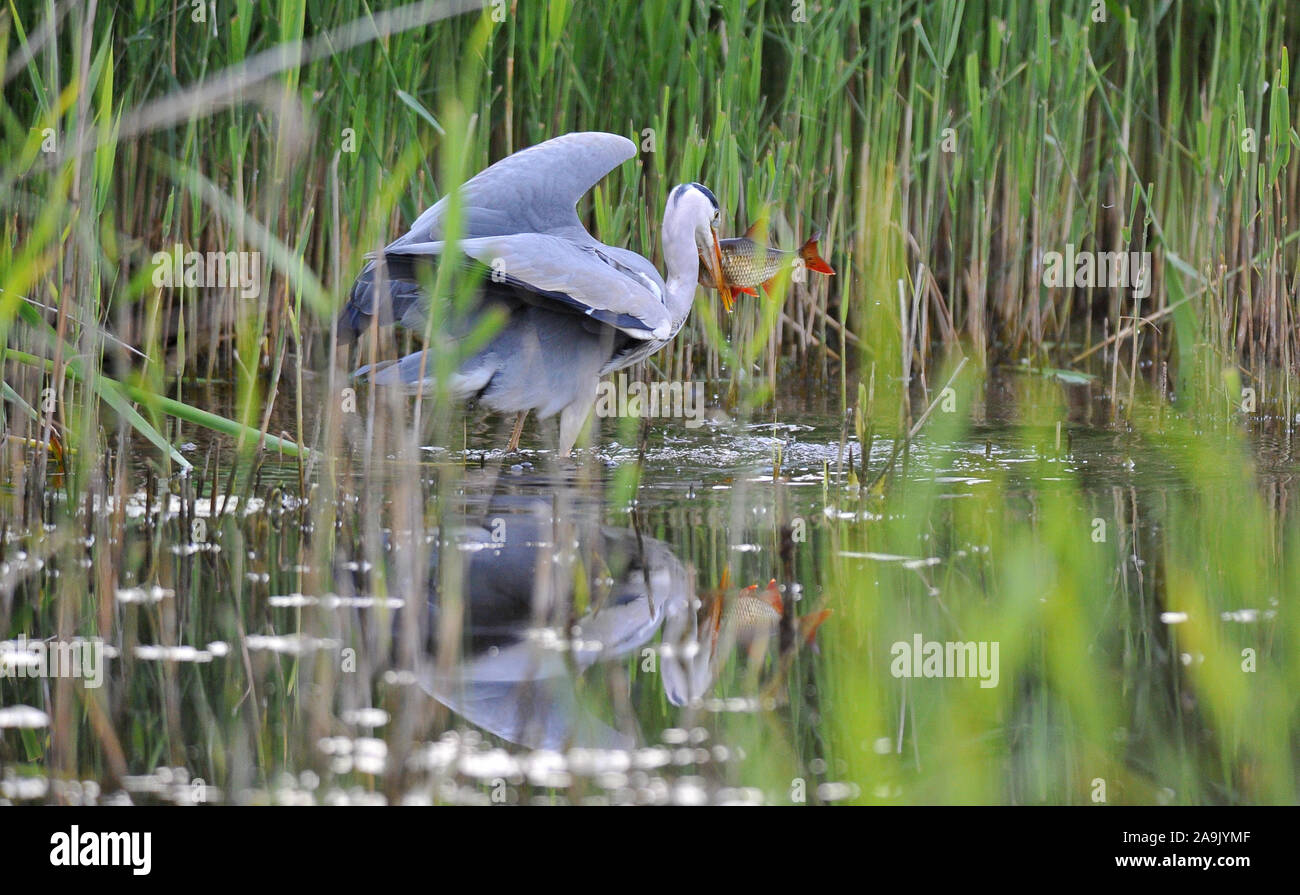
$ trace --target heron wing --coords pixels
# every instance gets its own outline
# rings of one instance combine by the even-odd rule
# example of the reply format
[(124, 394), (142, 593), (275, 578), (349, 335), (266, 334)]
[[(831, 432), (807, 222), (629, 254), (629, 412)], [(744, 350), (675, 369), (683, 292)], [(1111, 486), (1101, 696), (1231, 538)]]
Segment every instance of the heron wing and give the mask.
[[(623, 136), (599, 132), (578, 132), (561, 136), (517, 152), (483, 170), (461, 186), (463, 235), (472, 238), (527, 232), (571, 232), (589, 237), (574, 208), (583, 195), (618, 165), (636, 155), (636, 144)], [(421, 214), (407, 234), (389, 247), (394, 248), (405, 243), (441, 241), (449, 197), (445, 197)]]
[[(642, 340), (661, 340), (671, 337), (672, 321), (664, 300), (663, 282), (647, 261), (635, 266), (594, 240), (588, 243), (542, 233), (519, 233), (460, 240), (459, 247), (464, 254), (490, 269), (490, 278), (524, 288), (541, 300), (551, 300)], [(385, 250), (386, 259), (408, 259), (415, 256), (437, 256), (445, 252), (445, 241), (405, 244)]]

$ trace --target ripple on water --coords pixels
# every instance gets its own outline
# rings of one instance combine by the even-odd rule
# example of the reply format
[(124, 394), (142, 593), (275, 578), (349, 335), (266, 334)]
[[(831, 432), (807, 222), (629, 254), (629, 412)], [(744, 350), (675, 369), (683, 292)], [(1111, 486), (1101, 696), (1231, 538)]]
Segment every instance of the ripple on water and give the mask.
[(229, 645), (220, 641), (215, 641), (208, 644), (203, 649), (188, 645), (139, 644), (134, 648), (133, 655), (138, 659), (145, 661), (165, 661), (204, 664), (228, 655)]
[(50, 717), (43, 711), (34, 707), (22, 704), (0, 708), (0, 729), (33, 729), (47, 727), (51, 724)]
[(352, 608), (368, 609), (375, 608), (400, 609), (405, 605), (405, 600), (397, 598), (366, 596), (343, 596), (332, 594), (316, 596), (293, 593), (281, 595), (273, 595), (268, 598), (269, 605), (279, 608), (298, 608), (316, 606), (327, 609)]

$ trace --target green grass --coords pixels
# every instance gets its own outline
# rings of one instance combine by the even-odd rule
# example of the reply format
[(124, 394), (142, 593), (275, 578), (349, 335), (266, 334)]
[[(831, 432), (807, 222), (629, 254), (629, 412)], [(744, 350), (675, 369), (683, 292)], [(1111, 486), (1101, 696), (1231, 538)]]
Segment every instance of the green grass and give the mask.
[[(846, 461), (830, 465), (824, 502), (844, 512), (832, 519), (797, 489), (735, 486), (728, 526), (701, 522), (679, 507), (653, 512), (649, 532), (687, 551), (706, 584), (736, 559), (729, 540), (759, 538), (769, 558), (781, 550), (780, 523), (801, 512), (817, 523), (786, 568), (756, 564), (745, 575), (802, 581), (835, 609), (818, 657), (800, 653), (776, 713), (711, 719), (715, 739), (748, 745), (751, 759), (708, 774), (781, 797), (793, 779), (853, 780), (863, 801), (1085, 802), (1104, 779), (1113, 802), (1294, 802), (1297, 525), (1288, 510), (1292, 487), (1256, 470), (1246, 433), (1288, 437), (1297, 369), (1297, 171), (1288, 57), (1300, 24), (1285, 2), (892, 2), (515, 2), (443, 18), (466, 4), (429, 4), (418, 27), (358, 0), (218, 3), (197, 23), (188, 3), (68, 4), (42, 0), (0, 6), (0, 371), (5, 444), (0, 509), (0, 562), (39, 556), (42, 572), (7, 571), (0, 585), (0, 632), (103, 636), (128, 654), (138, 643), (239, 643), (246, 633), (295, 630), (342, 641), (380, 668), (389, 643), (358, 620), (267, 607), (268, 594), (330, 591), (340, 555), (373, 563), (379, 593), (422, 588), (420, 563), (386, 580), (383, 531), (433, 532), (479, 484), (472, 468), (421, 465), (420, 445), (462, 446), (467, 429), (443, 392), (412, 402), (349, 386), (329, 361), (328, 322), (364, 261), (456, 183), (505, 154), (572, 129), (625, 133), (644, 148), (579, 206), (597, 237), (658, 259), (658, 219), (673, 184), (698, 179), (719, 195), (729, 236), (765, 214), (784, 248), (818, 229), (837, 276), (781, 284), (728, 317), (709, 296), (646, 375), (710, 381), (735, 420), (800, 421), (775, 400), (794, 381), (842, 414)], [(382, 703), (398, 719), (385, 735), (394, 755), (449, 719), (408, 692), (341, 675), (323, 655), (294, 661), (261, 655), (199, 666), (125, 661), (105, 694), (54, 688), (48, 737), (0, 731), (0, 765), (109, 780), (171, 762), (233, 792), (307, 765), (320, 736), (347, 730), (343, 709)], [(918, 630), (935, 639), (1000, 640), (1003, 684), (989, 691), (887, 677), (889, 645)], [(1085, 381), (1115, 446), (1102, 463), (1130, 457), (1173, 478), (1121, 488), (1047, 449), (1044, 432), (1072, 419), (1060, 373)], [(988, 380), (1018, 370), (1019, 421), (1004, 432), (1033, 462), (984, 469), (985, 482), (957, 501), (932, 480), (982, 439)], [(1067, 247), (1153, 252), (1153, 291), (1044, 287), (1041, 256)], [(187, 250), (260, 252), (261, 292), (154, 286), (150, 259), (178, 243)], [(172, 553), (194, 539), (196, 499), (268, 498), (269, 510), (202, 522), (218, 552)], [(640, 483), (667, 473), (626, 463), (601, 500), (620, 525)], [(906, 452), (898, 439), (934, 401), (961, 357), (954, 413), (935, 411)], [(153, 582), (176, 593), (159, 606), (115, 606), (114, 588)], [(126, 497), (176, 495), (181, 511), (126, 518)], [(443, 269), (433, 286), (462, 313), (473, 285)], [(431, 361), (445, 374), (459, 356), (433, 319)], [(943, 559), (928, 571), (860, 559), (862, 552)], [(407, 780), (340, 776), (339, 781), (395, 795)], [(200, 427), (222, 433), (202, 457), (180, 449)], [(647, 698), (640, 721), (652, 729), (679, 719)], [(1221, 620), (1245, 608), (1277, 614), (1253, 625)], [(774, 527), (755, 532), (738, 521), (760, 506)], [(756, 682), (740, 668), (722, 686), (739, 693)], [(895, 466), (880, 466), (883, 439), (901, 445)], [(439, 571), (454, 596), (460, 571), (449, 561)], [(584, 466), (580, 483), (597, 494), (599, 471)], [(1245, 648), (1257, 650), (1256, 671), (1240, 671)], [(1091, 539), (1093, 519), (1107, 523), (1108, 541)], [(1188, 612), (1187, 623), (1164, 625), (1162, 612)]]

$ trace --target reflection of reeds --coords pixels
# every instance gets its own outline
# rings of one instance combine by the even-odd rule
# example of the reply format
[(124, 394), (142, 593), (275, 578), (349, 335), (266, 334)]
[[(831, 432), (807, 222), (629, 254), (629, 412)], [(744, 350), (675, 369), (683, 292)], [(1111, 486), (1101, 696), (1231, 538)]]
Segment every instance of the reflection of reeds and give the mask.
[[(420, 445), (463, 446), (469, 432), (444, 393), (410, 401), (360, 387), (348, 398), (324, 326), (364, 260), (456, 182), (506, 153), (567, 130), (607, 129), (647, 142), (639, 164), (615, 171), (581, 207), (599, 238), (657, 256), (659, 212), (673, 183), (701, 179), (721, 198), (734, 233), (769, 211), (775, 240), (790, 249), (816, 228), (839, 276), (780, 283), (725, 317), (708, 298), (648, 375), (711, 381), (741, 421), (766, 415), (780, 379), (800, 370), (856, 414), (858, 496), (827, 483), (828, 500), (872, 515), (814, 525), (808, 543), (792, 549), (780, 531), (800, 509), (786, 486), (735, 486), (725, 526), (673, 510), (652, 517), (649, 533), (690, 551), (703, 580), (717, 581), (755, 506), (774, 506), (771, 530), (751, 535), (784, 565), (745, 570), (825, 587), (833, 611), (822, 658), (783, 657), (794, 682), (782, 712), (698, 720), (756, 757), (745, 776), (777, 794), (821, 756), (873, 797), (923, 801), (1079, 801), (1094, 776), (1117, 781), (1124, 800), (1290, 801), (1296, 787), (1284, 694), (1300, 672), (1285, 622), (1216, 625), (1221, 612), (1294, 603), (1295, 534), (1283, 485), (1263, 507), (1245, 458), (1227, 463), (1174, 416), (1146, 432), (1155, 382), (1223, 425), (1245, 386), (1289, 421), (1296, 354), (1296, 194), (1286, 50), (1298, 28), (1281, 3), (1184, 4), (1092, 23), (1090, 2), (808, 4), (808, 22), (792, 21), (790, 4), (507, 4), (505, 18), (449, 15), (470, 4), (437, 3), (371, 16), (365, 4), (284, 1), (273, 18), (237, 4), (204, 26), (171, 4), (55, 4), (58, 24), (0, 17), (6, 47), (0, 296), (5, 461), (0, 563), (20, 549), (60, 573), (9, 571), (0, 585), (0, 630), (108, 637), (122, 649), (120, 676), (102, 693), (52, 687), (52, 735), (0, 734), (0, 762), (107, 779), (173, 762), (235, 794), (286, 767), (325, 770), (316, 741), (349, 731), (343, 712), (380, 703), (391, 714), (389, 779), (339, 778), (399, 794), (406, 752), (446, 714), (410, 689), (379, 684), (388, 655), (410, 656), (415, 632), (375, 616), (269, 606), (269, 594), (331, 592), (341, 562), (369, 565), (365, 586), (377, 596), (423, 593), (428, 573), (423, 542), (458, 501), (465, 469), (421, 463)], [(1088, 368), (1153, 456), (1168, 456), (1187, 487), (1100, 501), (1088, 480), (1044, 461), (1019, 481), (994, 468), (970, 500), (944, 501), (910, 452), (889, 480), (869, 448), (934, 403), (958, 355), (974, 358), (967, 375), (1001, 363)], [(890, 641), (916, 630), (1003, 642), (1003, 683), (992, 695), (883, 679)], [(1125, 290), (1043, 288), (1040, 258), (1065, 247), (1155, 252), (1155, 290), (1139, 306)], [(262, 293), (153, 287), (149, 259), (177, 242), (196, 250), (262, 252)], [(244, 634), (291, 631), (357, 649), (356, 672), (325, 650), (290, 659), (242, 649)], [(136, 660), (134, 645), (231, 643), (231, 659), (199, 665)], [(1024, 379), (1026, 434), (1061, 421), (1056, 382)], [(959, 414), (934, 413), (920, 434), (931, 442), (957, 438), (978, 396), (959, 379)], [(843, 551), (949, 557), (929, 573), (893, 563), (860, 569)], [(445, 266), (430, 287), (459, 315), (474, 284)], [(648, 727), (680, 722), (636, 673), (639, 720)], [(605, 500), (621, 513), (645, 473), (630, 463), (613, 474)], [(436, 313), (428, 326), (429, 364), (447, 372), (457, 356)], [(116, 587), (153, 582), (175, 593), (158, 604), (118, 606)], [(269, 506), (248, 516), (204, 517), (201, 507), (258, 496)], [(438, 567), (452, 636), (460, 572), (453, 558)], [(129, 519), (124, 508), (134, 492), (180, 512)], [(410, 547), (393, 563), (383, 546), (387, 530), (406, 532)], [(1259, 670), (1245, 678), (1234, 664), (1244, 647), (1259, 651)], [(181, 453), (199, 426), (226, 436)], [(723, 690), (754, 682), (760, 668), (723, 676)], [(1092, 518), (1109, 522), (1106, 543), (1085, 537)], [(1161, 626), (1161, 609), (1188, 611), (1185, 625)], [(634, 420), (602, 433), (635, 444)], [(269, 455), (312, 449), (290, 467)], [(227, 385), (214, 417), (208, 384)]]

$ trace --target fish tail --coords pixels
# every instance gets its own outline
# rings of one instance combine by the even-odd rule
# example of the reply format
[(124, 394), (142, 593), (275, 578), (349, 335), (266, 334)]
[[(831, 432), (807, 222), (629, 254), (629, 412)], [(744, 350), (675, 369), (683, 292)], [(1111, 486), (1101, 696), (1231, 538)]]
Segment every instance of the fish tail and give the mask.
[(820, 256), (817, 244), (821, 236), (820, 232), (815, 232), (800, 248), (798, 254), (802, 258), (807, 269), (816, 272), (828, 275), (835, 275), (835, 270)]

